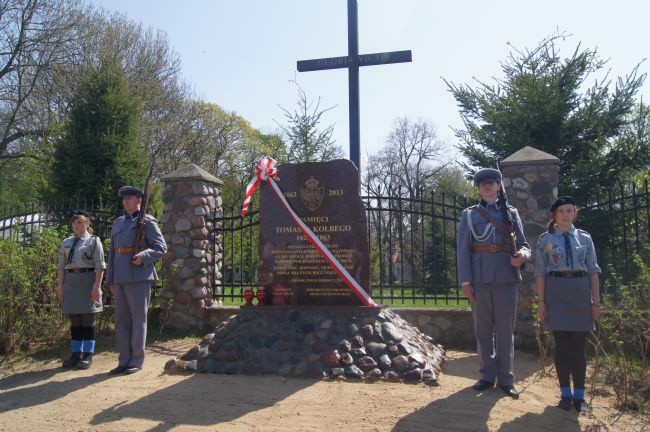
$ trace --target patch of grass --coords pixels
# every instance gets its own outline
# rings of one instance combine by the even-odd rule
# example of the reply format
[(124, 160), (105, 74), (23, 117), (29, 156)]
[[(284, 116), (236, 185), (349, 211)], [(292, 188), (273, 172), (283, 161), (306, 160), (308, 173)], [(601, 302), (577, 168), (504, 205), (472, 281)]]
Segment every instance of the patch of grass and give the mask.
[[(427, 294), (426, 300), (421, 292), (417, 292), (413, 295), (413, 289), (405, 289), (403, 297), (400, 290), (394, 290), (392, 297), (389, 290), (385, 290), (381, 298), (378, 292), (373, 293), (373, 300), (379, 304), (397, 308), (444, 308), (465, 309), (469, 309), (469, 302), (461, 295), (457, 300), (455, 291), (449, 295), (446, 299), (443, 294), (439, 294), (436, 299), (432, 294)], [(227, 296), (222, 299), (223, 306), (242, 306), (245, 302), (244, 298), (239, 297), (235, 289), (233, 297)], [(257, 300), (252, 300), (255, 305)], [(228, 295), (232, 292), (231, 290)]]
[(379, 303), (387, 306), (399, 308), (441, 308), (464, 309), (469, 309), (469, 302), (465, 299), (456, 300), (455, 298), (447, 300), (445, 299), (423, 299), (417, 299), (413, 300), (407, 299), (403, 301), (399, 298), (397, 299), (385, 299)]

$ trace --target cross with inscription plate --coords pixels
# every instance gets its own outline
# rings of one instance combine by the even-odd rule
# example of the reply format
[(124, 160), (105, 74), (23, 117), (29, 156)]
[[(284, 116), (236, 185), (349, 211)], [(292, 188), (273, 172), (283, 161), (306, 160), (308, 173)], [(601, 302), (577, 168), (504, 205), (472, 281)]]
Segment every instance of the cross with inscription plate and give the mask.
[(358, 25), (357, 0), (348, 0), (348, 56), (297, 61), (297, 71), (302, 72), (332, 69), (347, 68), (349, 76), (349, 121), (350, 143), (350, 160), (360, 169), (360, 130), (359, 107), (359, 67), (412, 61), (412, 54), (410, 50), (358, 55)]

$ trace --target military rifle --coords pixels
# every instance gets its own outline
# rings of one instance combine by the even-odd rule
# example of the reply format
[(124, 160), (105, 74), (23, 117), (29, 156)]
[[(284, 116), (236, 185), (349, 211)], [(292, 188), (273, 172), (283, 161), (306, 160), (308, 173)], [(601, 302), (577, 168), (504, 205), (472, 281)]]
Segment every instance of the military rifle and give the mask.
[[(516, 245), (516, 237), (515, 224), (516, 222), (512, 216), (512, 212), (509, 210), (508, 199), (503, 181), (501, 181), (498, 193), (498, 199), (501, 205), (500, 206), (506, 226), (506, 233), (509, 236), (505, 240), (510, 247), (512, 256), (514, 257), (518, 256), (518, 249)], [(497, 162), (497, 169), (500, 170)]]
[(134, 251), (136, 255), (138, 253), (142, 250), (142, 242), (144, 239), (144, 231), (145, 217), (148, 211), (150, 195), (151, 184), (156, 162), (156, 158), (155, 153), (152, 153), (152, 160), (149, 174), (146, 180), (144, 189), (143, 197), (139, 213), (138, 214), (136, 227)]

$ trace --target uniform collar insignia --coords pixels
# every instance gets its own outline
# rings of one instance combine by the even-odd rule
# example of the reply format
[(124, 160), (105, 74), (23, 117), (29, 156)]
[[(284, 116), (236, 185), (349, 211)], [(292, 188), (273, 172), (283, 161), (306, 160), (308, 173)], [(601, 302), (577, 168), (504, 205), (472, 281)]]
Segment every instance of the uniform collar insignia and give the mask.
[[(567, 231), (570, 235), (575, 237), (577, 234), (577, 230), (573, 224), (572, 224), (568, 230)], [(560, 235), (562, 235), (564, 232), (560, 230), (556, 223), (556, 231), (554, 231)]]
[(500, 208), (500, 204), (499, 204), (498, 200), (493, 203), (489, 203), (486, 201), (482, 199), (480, 201), (480, 206), (484, 208), (488, 208), (489, 205), (491, 205), (498, 209)]
[(127, 214), (129, 213), (125, 211), (124, 214), (125, 218), (128, 219), (133, 220), (137, 218), (139, 214), (139, 210), (138, 210), (131, 215)]

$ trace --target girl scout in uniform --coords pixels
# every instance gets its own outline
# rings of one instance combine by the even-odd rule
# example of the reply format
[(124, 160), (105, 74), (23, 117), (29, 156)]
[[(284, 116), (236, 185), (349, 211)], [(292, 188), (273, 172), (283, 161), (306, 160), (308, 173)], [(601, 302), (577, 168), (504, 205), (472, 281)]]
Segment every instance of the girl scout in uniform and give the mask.
[(71, 322), (71, 356), (63, 362), (63, 367), (68, 368), (76, 367), (87, 370), (92, 364), (92, 357), (94, 353), (96, 331), (95, 326), (95, 314), (103, 310), (101, 284), (105, 268), (104, 253), (101, 241), (97, 236), (92, 235), (93, 231), (90, 225), (89, 214), (82, 210), (75, 210), (70, 219), (74, 235), (63, 240), (59, 251), (58, 272), (58, 296), (63, 305), (63, 313), (68, 314)]
[[(586, 363), (584, 352), (586, 338), (589, 332), (595, 329), (594, 323), (600, 316), (601, 312), (599, 286), (599, 274), (601, 270), (597, 263), (595, 250), (591, 237), (588, 233), (572, 226), (578, 212), (573, 197), (565, 196), (558, 198), (551, 208), (552, 216), (547, 231), (538, 238), (535, 262), (536, 290), (539, 298), (539, 315), (553, 332), (556, 346), (554, 359), (561, 391), (561, 397), (558, 407), (565, 410), (570, 410), (572, 406), (578, 411), (590, 412), (591, 408), (585, 400), (585, 385)], [(570, 386), (570, 377), (573, 381), (573, 392)]]

